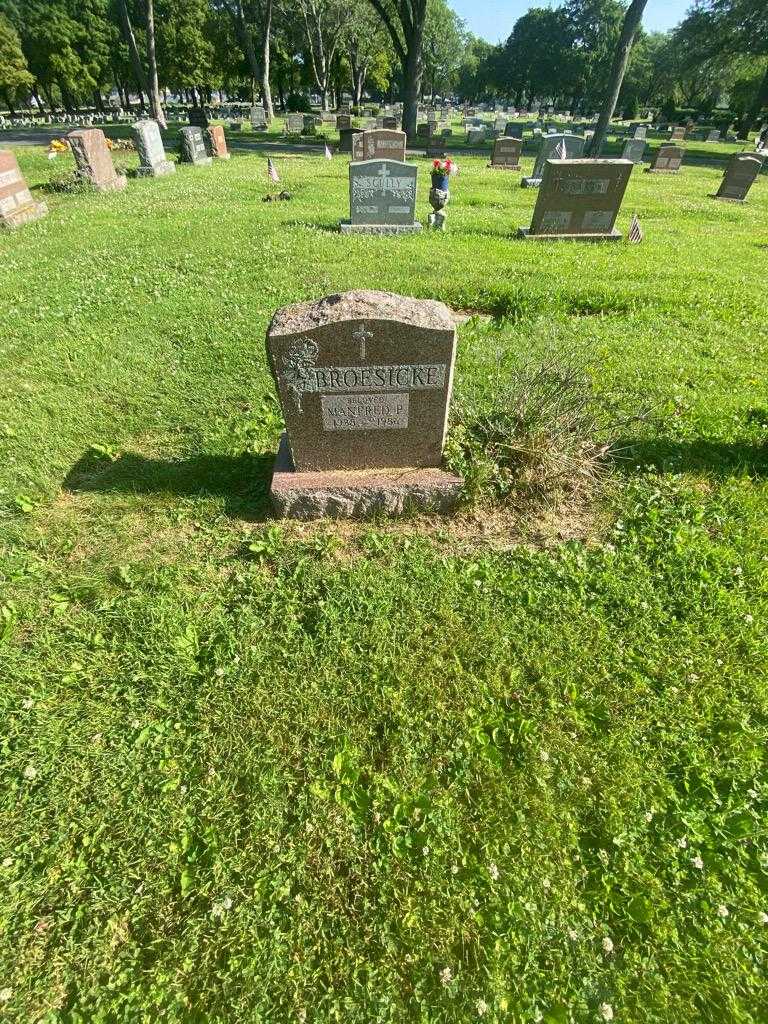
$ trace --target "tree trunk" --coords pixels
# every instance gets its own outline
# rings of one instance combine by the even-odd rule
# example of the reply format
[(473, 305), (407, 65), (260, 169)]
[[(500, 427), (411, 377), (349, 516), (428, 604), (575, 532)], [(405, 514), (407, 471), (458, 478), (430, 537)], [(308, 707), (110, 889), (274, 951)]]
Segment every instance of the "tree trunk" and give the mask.
[(127, 0), (118, 0), (119, 13), (124, 36), (128, 47), (132, 65), (139, 93), (140, 105), (143, 111), (144, 105), (143, 93), (150, 94), (146, 76), (137, 45), (127, 6)]
[(154, 15), (154, 0), (146, 0), (147, 53), (149, 73), (148, 79), (150, 111), (153, 119), (158, 123), (161, 128), (168, 128), (162, 106), (160, 95), (157, 66)]
[(273, 103), (270, 84), (271, 42), (271, 31), (273, 7), (273, 0), (266, 0), (263, 23), (261, 71), (261, 92), (267, 123), (271, 122), (274, 116)]
[(13, 118), (16, 116), (16, 113), (11, 96), (11, 90), (7, 89), (3, 89), (3, 94), (5, 98), (6, 105), (8, 108), (10, 117)]
[(404, 70), (404, 85), (402, 127), (409, 141), (415, 141), (417, 134), (418, 105), (423, 71), (421, 61), (421, 32), (417, 43), (414, 39), (409, 43)]
[(44, 105), (40, 97), (37, 84), (32, 87), (32, 94), (36, 102), (38, 112), (42, 116), (46, 116), (46, 110)]
[(641, 24), (647, 0), (632, 0), (625, 17), (611, 70), (607, 95), (598, 119), (596, 129), (588, 150), (588, 156), (594, 158), (599, 157), (606, 139), (611, 119), (614, 114), (636, 34)]

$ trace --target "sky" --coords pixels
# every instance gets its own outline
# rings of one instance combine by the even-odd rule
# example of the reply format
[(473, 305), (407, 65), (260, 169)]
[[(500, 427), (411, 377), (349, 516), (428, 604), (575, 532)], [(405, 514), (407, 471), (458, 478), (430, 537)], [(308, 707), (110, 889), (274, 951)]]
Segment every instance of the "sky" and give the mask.
[[(450, 5), (466, 22), (468, 27), (474, 34), (494, 43), (505, 40), (509, 35), (516, 20), (531, 7), (560, 6), (555, 0), (473, 0), (449, 0)], [(680, 22), (688, 9), (692, 4), (692, 0), (649, 0), (643, 19), (644, 27), (649, 31), (670, 29)]]

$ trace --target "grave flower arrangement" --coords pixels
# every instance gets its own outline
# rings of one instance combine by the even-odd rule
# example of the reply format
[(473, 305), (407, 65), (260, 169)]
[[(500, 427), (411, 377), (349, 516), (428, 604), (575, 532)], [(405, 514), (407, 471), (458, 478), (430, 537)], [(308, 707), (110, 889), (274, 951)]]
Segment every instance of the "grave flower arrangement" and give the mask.
[(438, 159), (434, 160), (431, 173), (432, 183), (432, 187), (448, 191), (449, 185), (449, 178), (458, 171), (457, 165), (449, 158), (442, 160)]

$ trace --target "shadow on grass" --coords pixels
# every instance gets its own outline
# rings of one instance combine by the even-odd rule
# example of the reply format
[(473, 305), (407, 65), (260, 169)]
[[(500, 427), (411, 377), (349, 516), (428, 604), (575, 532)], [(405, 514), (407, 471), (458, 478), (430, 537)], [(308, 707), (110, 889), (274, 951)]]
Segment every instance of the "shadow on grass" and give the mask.
[(699, 440), (688, 442), (677, 442), (666, 438), (650, 439), (622, 438), (617, 441), (615, 460), (617, 469), (627, 475), (635, 473), (638, 467), (654, 466), (663, 472), (704, 474), (723, 478), (746, 474), (753, 478), (768, 478), (768, 442), (755, 444), (747, 442), (736, 442), (730, 443)]
[(112, 460), (90, 451), (84, 454), (70, 470), (63, 483), (64, 489), (73, 493), (96, 492), (113, 492), (138, 495), (156, 494), (189, 497), (223, 497), (226, 502), (226, 514), (234, 518), (253, 522), (266, 520), (270, 515), (269, 490), (275, 453), (227, 455), (199, 455), (187, 459), (171, 460), (155, 459), (132, 453), (125, 453)]

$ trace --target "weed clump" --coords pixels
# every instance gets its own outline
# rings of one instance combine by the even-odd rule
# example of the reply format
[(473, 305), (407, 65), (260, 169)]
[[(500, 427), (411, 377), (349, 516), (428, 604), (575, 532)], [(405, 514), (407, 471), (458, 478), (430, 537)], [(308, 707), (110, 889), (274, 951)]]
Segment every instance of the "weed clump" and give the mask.
[(464, 476), (466, 497), (474, 503), (491, 502), (522, 506), (529, 503), (555, 505), (562, 499), (593, 492), (608, 470), (620, 424), (627, 421), (619, 416), (612, 401), (596, 394), (589, 371), (577, 352), (550, 351), (541, 358), (520, 362), (501, 379), (500, 371), (490, 390), (494, 397), (489, 407), (486, 391), (456, 399), (452, 424), (445, 453), (452, 469)]

